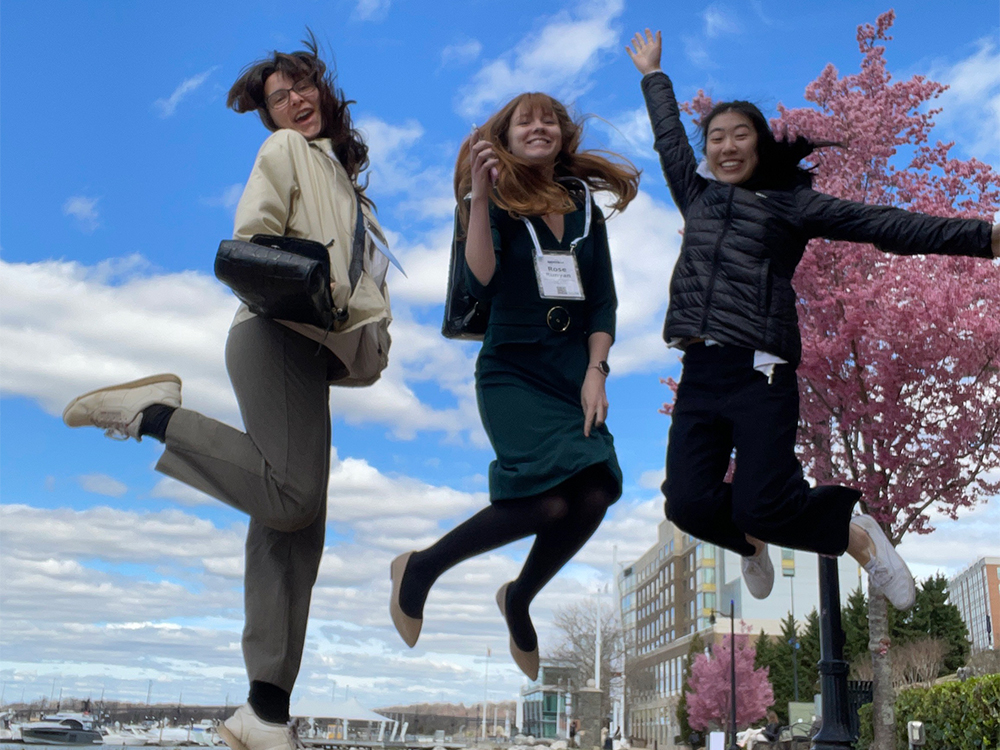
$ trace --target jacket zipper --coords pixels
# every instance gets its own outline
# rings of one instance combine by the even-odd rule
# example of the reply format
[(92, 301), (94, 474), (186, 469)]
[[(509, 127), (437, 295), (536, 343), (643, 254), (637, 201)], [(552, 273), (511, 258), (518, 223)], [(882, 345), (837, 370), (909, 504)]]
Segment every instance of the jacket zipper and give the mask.
[(703, 312), (699, 335), (704, 336), (706, 332), (710, 308), (710, 303), (717, 274), (721, 264), (719, 251), (724, 238), (728, 231), (731, 222), (732, 204), (735, 191), (735, 186), (730, 184), (729, 194), (727, 200), (725, 219), (723, 228), (718, 237), (713, 253), (713, 264), (708, 286), (706, 290)]

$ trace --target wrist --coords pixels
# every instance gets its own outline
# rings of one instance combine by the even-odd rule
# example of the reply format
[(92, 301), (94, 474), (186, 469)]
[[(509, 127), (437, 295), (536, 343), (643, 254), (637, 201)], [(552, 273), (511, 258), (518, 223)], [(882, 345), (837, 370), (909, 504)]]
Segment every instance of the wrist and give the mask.
[(601, 373), (605, 378), (610, 374), (610, 368), (608, 364), (605, 360), (601, 360), (596, 362), (591, 362), (588, 366), (588, 370), (594, 369)]

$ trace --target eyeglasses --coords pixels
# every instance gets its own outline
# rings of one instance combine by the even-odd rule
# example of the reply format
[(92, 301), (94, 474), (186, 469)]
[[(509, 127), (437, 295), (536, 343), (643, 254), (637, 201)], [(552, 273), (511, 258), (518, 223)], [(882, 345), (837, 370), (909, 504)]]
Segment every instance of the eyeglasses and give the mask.
[(291, 88), (277, 89), (265, 98), (265, 103), (267, 107), (273, 110), (281, 109), (288, 105), (291, 91), (300, 96), (305, 96), (313, 93), (317, 88), (315, 81), (310, 77), (299, 79)]

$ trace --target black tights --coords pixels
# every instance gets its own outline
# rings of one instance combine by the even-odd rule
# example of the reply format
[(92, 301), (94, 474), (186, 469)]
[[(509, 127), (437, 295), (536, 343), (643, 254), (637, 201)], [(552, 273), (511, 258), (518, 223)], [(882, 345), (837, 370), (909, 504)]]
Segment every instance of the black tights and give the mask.
[(420, 618), (429, 590), (440, 575), (462, 561), (532, 535), (536, 537), (520, 573), (507, 589), (506, 616), (509, 629), (519, 649), (530, 651), (537, 647), (537, 638), (529, 616), (529, 604), (550, 579), (565, 565), (596, 531), (617, 494), (617, 487), (604, 464), (598, 464), (587, 468), (544, 494), (495, 502), (449, 532), (429, 548), (414, 553), (409, 559), (401, 585), (400, 606), (408, 616)]

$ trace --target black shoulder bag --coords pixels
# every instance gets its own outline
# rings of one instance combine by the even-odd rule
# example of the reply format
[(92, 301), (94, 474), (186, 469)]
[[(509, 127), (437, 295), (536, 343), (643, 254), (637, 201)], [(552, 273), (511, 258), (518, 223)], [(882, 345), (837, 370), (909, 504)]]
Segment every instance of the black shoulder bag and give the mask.
[[(327, 331), (349, 316), (346, 308), (334, 309), (330, 285), (331, 275), (328, 248), (320, 242), (292, 237), (257, 234), (248, 242), (237, 240), (225, 240), (220, 243), (215, 262), (215, 274), (251, 311), (260, 316), (312, 325)], [(349, 272), (349, 282), (353, 291), (361, 275), (365, 242), (361, 199), (357, 196), (357, 216)]]
[(490, 314), (490, 302), (476, 299), (469, 290), (466, 281), (467, 266), (465, 258), (465, 242), (458, 237), (459, 229), (458, 210), (456, 207), (455, 226), (452, 245), (442, 331), (443, 336), (450, 339), (483, 340)]

